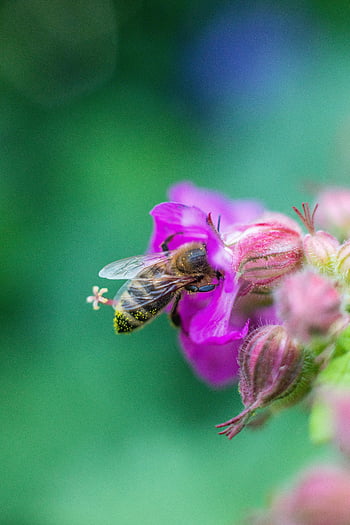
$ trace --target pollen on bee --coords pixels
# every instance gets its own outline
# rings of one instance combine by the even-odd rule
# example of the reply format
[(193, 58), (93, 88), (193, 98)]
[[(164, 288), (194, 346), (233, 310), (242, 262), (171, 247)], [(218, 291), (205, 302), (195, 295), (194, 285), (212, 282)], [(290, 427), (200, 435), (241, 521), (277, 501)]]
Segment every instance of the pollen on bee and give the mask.
[(145, 312), (140, 309), (138, 309), (138, 310), (132, 313), (133, 317), (137, 320), (143, 322), (147, 321), (149, 319), (149, 315)]
[(133, 331), (134, 327), (124, 313), (119, 311), (115, 311), (114, 322), (114, 328), (117, 333), (127, 333)]

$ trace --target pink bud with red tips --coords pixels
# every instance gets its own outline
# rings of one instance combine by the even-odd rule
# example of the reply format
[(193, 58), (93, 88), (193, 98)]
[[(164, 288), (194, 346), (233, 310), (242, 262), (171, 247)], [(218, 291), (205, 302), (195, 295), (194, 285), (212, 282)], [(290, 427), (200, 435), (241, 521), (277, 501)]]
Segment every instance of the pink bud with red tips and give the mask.
[(302, 203), (303, 213), (293, 206), (293, 208), (307, 229), (309, 233), (304, 236), (303, 241), (304, 254), (307, 262), (322, 271), (326, 273), (332, 274), (334, 269), (334, 259), (339, 246), (338, 240), (333, 236), (327, 232), (320, 230), (316, 231), (314, 224), (315, 215), (318, 205), (315, 206), (312, 214), (308, 203)]
[(245, 408), (239, 415), (217, 426), (218, 428), (227, 427), (221, 434), (225, 434), (230, 439), (240, 432), (258, 409), (264, 408), (283, 398), (285, 405), (291, 404), (305, 394), (309, 387), (310, 380), (313, 375), (313, 364), (309, 355), (305, 353), (301, 347), (294, 343), (284, 327), (279, 325), (267, 325), (254, 330), (245, 340), (239, 351), (240, 378), (239, 383), (239, 388)]
[(280, 317), (283, 321), (290, 335), (305, 343), (309, 342), (313, 336), (326, 336), (332, 326), (343, 317), (341, 310), (341, 295), (333, 283), (326, 277), (318, 274), (311, 270), (306, 270), (286, 277), (275, 294), (277, 310)]
[(320, 207), (317, 218), (317, 223), (323, 228), (329, 230), (342, 240), (346, 239), (350, 237), (350, 190), (345, 188), (331, 187), (321, 192), (317, 199), (320, 205)]
[(297, 227), (294, 230), (291, 219), (288, 223), (272, 218), (268, 218), (264, 221), (250, 225), (232, 240), (230, 247), (232, 249), (236, 263), (235, 271), (240, 278), (254, 286), (270, 285), (283, 276), (297, 269), (301, 264), (303, 256), (302, 247), (302, 239)]

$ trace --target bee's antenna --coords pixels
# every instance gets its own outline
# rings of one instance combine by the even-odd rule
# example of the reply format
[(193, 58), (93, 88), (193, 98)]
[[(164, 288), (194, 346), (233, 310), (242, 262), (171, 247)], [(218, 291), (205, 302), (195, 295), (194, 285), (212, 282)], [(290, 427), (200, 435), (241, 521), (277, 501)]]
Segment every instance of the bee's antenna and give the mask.
[(217, 231), (220, 232), (221, 217), (221, 215), (218, 216)]

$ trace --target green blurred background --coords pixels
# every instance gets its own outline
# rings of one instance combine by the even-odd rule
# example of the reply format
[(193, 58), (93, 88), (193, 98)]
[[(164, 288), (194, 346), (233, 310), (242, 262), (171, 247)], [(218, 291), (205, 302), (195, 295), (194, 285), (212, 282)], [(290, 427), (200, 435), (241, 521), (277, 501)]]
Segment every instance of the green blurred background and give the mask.
[[(214, 425), (235, 414), (241, 405), (235, 390), (213, 391), (193, 376), (179, 351), (176, 332), (163, 315), (138, 334), (117, 337), (112, 331), (112, 310), (105, 308), (96, 313), (84, 302), (93, 284), (106, 285), (96, 274), (108, 262), (145, 251), (152, 226), (148, 213), (153, 205), (166, 199), (168, 185), (186, 179), (239, 198), (258, 198), (277, 211), (289, 212), (325, 184), (347, 184), (350, 160), (350, 8), (347, 2), (255, 2), (104, 0), (26, 0), (0, 2), (0, 191), (3, 264), (1, 313), (0, 452), (1, 456), (0, 523), (6, 525), (115, 525), (152, 524), (224, 525), (237, 524), (249, 508), (261, 506), (272, 491), (305, 464), (329, 452), (310, 445), (307, 435), (307, 414), (300, 407), (281, 414), (260, 431), (244, 431), (231, 442), (217, 435)], [(109, 282), (110, 292), (115, 293), (118, 283)]]

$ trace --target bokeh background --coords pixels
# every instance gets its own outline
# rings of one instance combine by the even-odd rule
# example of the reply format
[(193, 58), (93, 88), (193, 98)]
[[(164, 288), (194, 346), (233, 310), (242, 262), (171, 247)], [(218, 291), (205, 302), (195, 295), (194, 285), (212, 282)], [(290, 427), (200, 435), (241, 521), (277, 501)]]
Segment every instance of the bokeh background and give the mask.
[[(213, 426), (238, 412), (241, 403), (234, 388), (214, 392), (192, 375), (179, 350), (176, 333), (164, 315), (139, 333), (117, 337), (112, 330), (112, 310), (105, 308), (96, 313), (84, 302), (93, 284), (106, 285), (96, 274), (100, 268), (110, 261), (144, 252), (152, 227), (148, 211), (165, 197), (170, 184), (186, 179), (234, 197), (260, 199), (270, 208), (289, 213), (292, 205), (299, 205), (325, 184), (347, 184), (350, 162), (350, 9), (348, 2), (307, 1), (285, 2), (117, 0), (2, 0), (0, 6), (0, 193), (2, 245), (1, 310), (0, 452), (1, 456), (0, 523), (6, 525), (197, 525), (237, 525), (249, 508), (262, 506), (270, 493), (304, 465), (330, 453), (309, 443), (307, 413), (299, 407), (281, 414), (260, 431), (244, 431), (231, 442), (217, 435)], [(119, 283), (108, 282), (112, 294)]]

